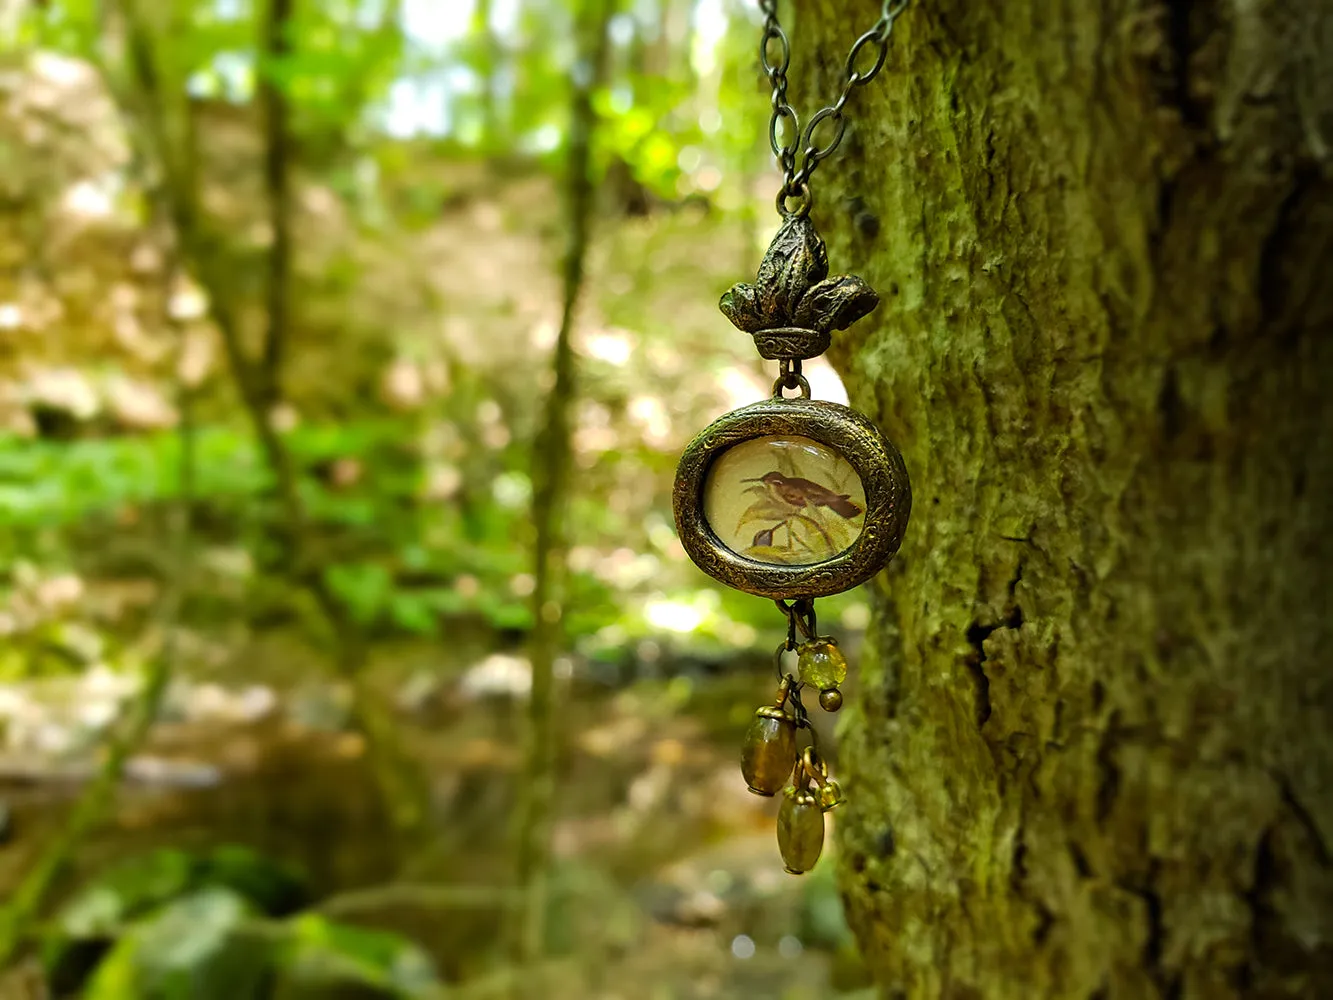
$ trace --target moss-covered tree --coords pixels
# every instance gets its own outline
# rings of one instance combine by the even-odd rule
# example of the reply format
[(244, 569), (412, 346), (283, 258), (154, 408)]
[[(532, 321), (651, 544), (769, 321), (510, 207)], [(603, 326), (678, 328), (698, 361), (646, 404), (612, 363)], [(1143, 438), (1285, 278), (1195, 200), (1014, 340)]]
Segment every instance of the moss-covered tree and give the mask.
[[(1328, 177), (1333, 136), (1333, 5), (1323, 0), (1300, 4), (1123, 0), (1024, 4), (931, 0), (899, 19), (886, 72), (856, 96), (844, 148), (815, 178), (816, 213), (836, 264), (865, 275), (884, 295), (881, 310), (837, 341), (833, 355), (853, 397), (902, 449), (914, 482), (914, 518), (899, 559), (872, 587), (876, 616), (843, 737), (849, 800), (840, 824), (842, 882), (851, 922), (886, 996), (978, 998), (1312, 997), (1333, 995), (1333, 672), (1333, 188)], [(848, 43), (879, 15), (878, 0), (802, 2), (793, 33), (793, 96), (808, 108), (836, 93)]]

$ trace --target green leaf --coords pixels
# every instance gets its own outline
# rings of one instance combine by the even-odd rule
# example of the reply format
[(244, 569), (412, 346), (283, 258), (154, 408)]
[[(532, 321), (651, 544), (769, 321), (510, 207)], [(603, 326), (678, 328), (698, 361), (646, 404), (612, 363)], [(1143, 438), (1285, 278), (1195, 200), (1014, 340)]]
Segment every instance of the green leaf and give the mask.
[(431, 635), (437, 630), (438, 618), (434, 601), (429, 594), (406, 592), (396, 592), (392, 597), (389, 604), (389, 615), (394, 624), (403, 630), (419, 635)]
[(279, 980), (276, 995), (280, 997), (302, 997), (335, 987), (356, 985), (380, 989), (386, 998), (411, 998), (429, 996), (439, 989), (440, 983), (430, 959), (420, 948), (396, 934), (336, 923), (314, 913), (295, 918), (286, 927), (286, 940), (281, 951)]
[(210, 888), (171, 903), (126, 933), (94, 972), (83, 995), (85, 1000), (228, 1000), (260, 996), (271, 966), (272, 942), (247, 923), (253, 916), (249, 903), (236, 893), (220, 888)]
[(791, 516), (792, 512), (791, 507), (772, 497), (766, 497), (752, 503), (741, 515), (735, 530), (739, 531), (747, 525), (756, 521), (781, 521)]
[(195, 874), (195, 861), (188, 853), (173, 849), (161, 849), (113, 867), (76, 895), (56, 916), (55, 926), (61, 934), (71, 937), (113, 936), (118, 933), (133, 919), (188, 891)]
[(293, 868), (241, 845), (223, 845), (214, 849), (201, 860), (195, 884), (228, 889), (238, 894), (270, 916), (284, 916), (307, 904), (308, 892), (304, 878)]
[(324, 573), (330, 587), (347, 605), (358, 622), (367, 624), (375, 620), (384, 609), (392, 591), (393, 582), (392, 575), (387, 567), (375, 561), (334, 565)]

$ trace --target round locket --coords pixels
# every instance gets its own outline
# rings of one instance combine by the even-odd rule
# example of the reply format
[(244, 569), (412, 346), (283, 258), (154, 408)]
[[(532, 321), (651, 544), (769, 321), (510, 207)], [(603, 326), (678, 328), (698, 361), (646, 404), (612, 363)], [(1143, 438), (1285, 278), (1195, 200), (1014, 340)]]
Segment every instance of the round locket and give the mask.
[(672, 497), (678, 534), (688, 555), (706, 573), (725, 584), (755, 595), (780, 599), (813, 598), (841, 592), (863, 583), (886, 565), (899, 548), (910, 513), (910, 483), (900, 453), (866, 417), (848, 407), (819, 399), (773, 397), (726, 414), (700, 432), (682, 453)]

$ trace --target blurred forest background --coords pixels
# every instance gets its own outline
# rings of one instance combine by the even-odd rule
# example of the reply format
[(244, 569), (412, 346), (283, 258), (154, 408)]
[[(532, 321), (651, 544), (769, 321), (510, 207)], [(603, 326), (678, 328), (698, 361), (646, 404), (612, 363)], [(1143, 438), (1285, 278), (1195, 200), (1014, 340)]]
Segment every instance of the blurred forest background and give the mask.
[[(739, 736), (766, 689), (780, 618), (770, 603), (715, 587), (686, 560), (670, 523), (669, 486), (679, 448), (716, 414), (765, 395), (772, 377), (715, 309), (721, 291), (751, 274), (776, 221), (756, 5), (730, 0), (1, 0), (0, 7), (0, 960), (0, 997), (176, 998), (313, 997), (828, 997), (865, 989), (827, 860), (805, 880), (781, 873), (769, 802), (747, 795), (736, 765)], [(821, 609), (852, 649), (869, 613), (854, 595)], [(837, 376), (812, 365), (815, 395), (840, 398)]]

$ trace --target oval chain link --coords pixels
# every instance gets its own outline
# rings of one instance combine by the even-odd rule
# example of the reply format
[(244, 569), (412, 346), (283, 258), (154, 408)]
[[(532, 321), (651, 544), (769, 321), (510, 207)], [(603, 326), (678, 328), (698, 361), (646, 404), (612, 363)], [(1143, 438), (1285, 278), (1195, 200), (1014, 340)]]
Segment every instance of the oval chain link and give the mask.
[[(778, 0), (760, 0), (759, 4), (764, 21), (760, 52), (761, 65), (770, 82), (772, 112), (769, 125), (770, 146), (783, 174), (783, 183), (776, 200), (778, 211), (785, 216), (808, 214), (811, 203), (809, 180), (820, 163), (832, 155), (843, 139), (848, 124), (844, 110), (855, 88), (867, 85), (878, 75), (885, 63), (894, 23), (907, 7), (910, 0), (884, 0), (879, 21), (853, 43), (846, 59), (843, 87), (837, 99), (813, 114), (803, 132), (797, 114), (787, 99), (787, 73), (790, 63), (790, 43), (778, 20)], [(822, 127), (824, 135), (816, 137)], [(794, 209), (787, 204), (795, 200)], [(865, 65), (872, 54), (873, 62)]]

